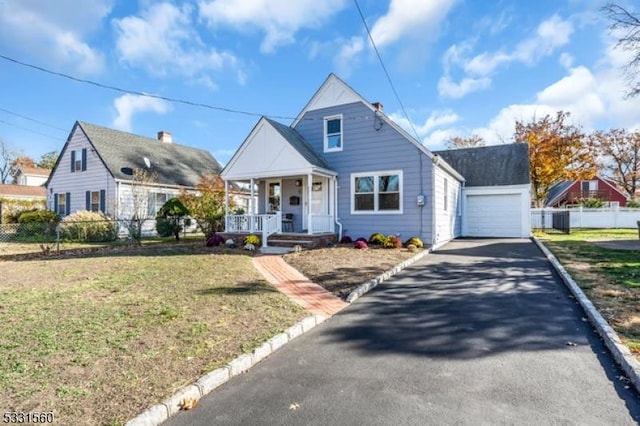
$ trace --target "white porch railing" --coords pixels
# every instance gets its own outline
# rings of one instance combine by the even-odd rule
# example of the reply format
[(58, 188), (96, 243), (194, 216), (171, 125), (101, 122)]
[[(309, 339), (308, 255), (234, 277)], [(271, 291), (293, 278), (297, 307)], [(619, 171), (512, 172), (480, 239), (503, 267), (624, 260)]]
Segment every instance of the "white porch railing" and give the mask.
[(335, 228), (334, 223), (334, 219), (332, 215), (316, 214), (311, 214), (311, 220), (310, 229), (311, 233), (327, 233), (334, 232)]
[(226, 215), (226, 232), (241, 232), (262, 233), (262, 245), (266, 247), (268, 236), (281, 231), (282, 216), (280, 212), (274, 214), (242, 215)]

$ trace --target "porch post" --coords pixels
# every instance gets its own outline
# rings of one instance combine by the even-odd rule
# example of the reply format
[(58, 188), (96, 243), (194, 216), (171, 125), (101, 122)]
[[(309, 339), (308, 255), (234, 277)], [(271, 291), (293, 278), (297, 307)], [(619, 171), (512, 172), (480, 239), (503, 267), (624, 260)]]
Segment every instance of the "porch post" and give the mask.
[(225, 188), (225, 232), (229, 231), (228, 230), (228, 224), (229, 204), (229, 182), (226, 180), (224, 180)]
[(312, 223), (312, 204), (311, 206), (312, 198), (312, 192), (313, 176), (310, 172), (307, 176), (307, 195), (308, 193), (307, 202), (307, 221), (308, 227), (307, 225), (307, 234), (313, 234)]
[(255, 210), (254, 201), (254, 187), (255, 183), (254, 178), (250, 178), (250, 190), (249, 211), (247, 212), (249, 215), (249, 226), (250, 232), (254, 232), (254, 214)]

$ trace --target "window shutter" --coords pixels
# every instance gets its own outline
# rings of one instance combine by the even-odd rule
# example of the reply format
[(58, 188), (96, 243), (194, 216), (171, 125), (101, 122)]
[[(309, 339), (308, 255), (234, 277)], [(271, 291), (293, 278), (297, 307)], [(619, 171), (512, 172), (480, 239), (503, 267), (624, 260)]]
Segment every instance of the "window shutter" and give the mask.
[(58, 213), (58, 193), (55, 193), (54, 196), (54, 211), (57, 215)]
[(87, 169), (87, 150), (88, 149), (84, 148), (82, 150), (82, 171), (86, 171)]
[(100, 190), (100, 209), (104, 214), (105, 212), (105, 205), (106, 191), (104, 190)]
[(75, 159), (76, 155), (75, 151), (71, 151), (71, 172), (75, 172)]
[(91, 210), (91, 193), (90, 191), (86, 191), (86, 210), (89, 211)]
[(65, 199), (66, 198), (65, 214), (68, 215), (70, 214), (70, 192), (68, 192), (67, 191)]

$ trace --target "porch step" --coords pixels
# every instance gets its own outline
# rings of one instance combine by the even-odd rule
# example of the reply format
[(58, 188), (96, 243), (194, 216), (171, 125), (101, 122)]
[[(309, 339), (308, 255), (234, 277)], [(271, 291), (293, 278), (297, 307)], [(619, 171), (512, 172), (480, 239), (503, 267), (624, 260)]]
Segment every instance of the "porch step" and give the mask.
[(262, 254), (285, 254), (289, 253), (293, 251), (293, 248), (285, 247), (279, 247), (270, 246), (266, 247), (261, 247), (258, 251)]
[(293, 247), (299, 245), (302, 247), (308, 246), (312, 246), (315, 244), (314, 241), (308, 240), (304, 240), (282, 239), (278, 239), (268, 238), (266, 243), (270, 246), (283, 247)]

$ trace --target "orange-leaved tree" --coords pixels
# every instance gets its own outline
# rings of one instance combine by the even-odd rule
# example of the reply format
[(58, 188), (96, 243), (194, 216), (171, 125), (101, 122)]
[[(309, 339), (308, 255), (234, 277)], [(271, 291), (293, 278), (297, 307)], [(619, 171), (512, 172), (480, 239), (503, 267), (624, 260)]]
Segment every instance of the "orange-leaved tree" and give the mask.
[(541, 207), (546, 199), (549, 189), (554, 183), (565, 180), (591, 179), (596, 173), (596, 153), (589, 140), (577, 126), (568, 123), (569, 112), (558, 111), (554, 117), (547, 115), (541, 119), (534, 119), (528, 123), (516, 121), (514, 138), (516, 142), (529, 143), (529, 153), (530, 173), (532, 189), (532, 200), (536, 207)]
[(600, 152), (602, 165), (601, 166), (607, 178), (626, 192), (629, 197), (636, 198), (640, 189), (640, 131), (630, 132), (624, 129), (611, 129), (608, 132), (600, 131), (595, 132), (591, 137), (594, 143)]
[[(179, 197), (206, 236), (218, 231), (224, 230), (225, 208), (225, 189), (224, 182), (220, 176), (216, 174), (208, 174), (200, 178), (196, 188), (197, 192), (188, 192), (183, 190)], [(229, 201), (229, 208), (235, 206), (231, 197)]]

